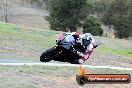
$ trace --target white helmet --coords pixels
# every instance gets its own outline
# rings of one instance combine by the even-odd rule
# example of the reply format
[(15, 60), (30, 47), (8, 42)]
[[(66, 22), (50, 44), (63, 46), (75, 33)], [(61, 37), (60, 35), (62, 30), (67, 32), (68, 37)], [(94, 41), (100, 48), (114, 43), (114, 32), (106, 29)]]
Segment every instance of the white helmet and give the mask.
[(85, 33), (83, 39), (91, 40), (92, 39), (92, 35), (89, 33)]

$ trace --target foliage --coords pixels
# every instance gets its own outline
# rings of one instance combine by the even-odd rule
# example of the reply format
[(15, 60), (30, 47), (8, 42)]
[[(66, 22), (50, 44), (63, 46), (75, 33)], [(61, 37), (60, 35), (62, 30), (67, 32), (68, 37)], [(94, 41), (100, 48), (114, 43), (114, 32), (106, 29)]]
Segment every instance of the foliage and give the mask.
[(113, 20), (114, 18), (114, 22), (113, 23), (115, 27), (115, 33), (116, 37), (121, 38), (128, 38), (130, 36), (130, 32), (129, 25), (128, 16), (118, 15), (119, 14), (115, 15), (114, 14)]
[(94, 13), (97, 14), (98, 17), (102, 17), (103, 14), (106, 10), (107, 12), (107, 10), (109, 7), (112, 1), (113, 0), (98, 0), (94, 2), (93, 5), (94, 5), (93, 8)]
[(88, 19), (85, 19), (83, 27), (83, 31), (84, 33), (88, 32), (92, 34), (93, 35), (97, 36), (98, 35), (102, 35), (103, 31), (101, 28), (101, 24), (98, 19), (93, 16), (89, 16), (89, 17), (86, 18)]
[(65, 28), (70, 27), (71, 29), (71, 31), (76, 31), (77, 28), (81, 26), (81, 21), (83, 21), (86, 17), (87, 15), (85, 11), (86, 5), (86, 1), (88, 0), (49, 0), (49, 11), (50, 15), (47, 19), (49, 22), (51, 26), (50, 27), (51, 30), (55, 30), (59, 31), (62, 30), (60, 31), (65, 31)]
[(129, 26), (129, 21), (130, 19), (128, 17), (128, 0), (113, 0), (113, 1), (108, 9), (104, 14), (103, 21), (106, 25), (113, 25), (115, 28), (115, 35), (119, 38), (125, 38), (123, 37), (128, 38), (130, 36), (130, 32), (131, 30)]
[(130, 32), (131, 38), (132, 36), (132, 0), (130, 0), (129, 4), (128, 13), (128, 17), (129, 21), (128, 21)]

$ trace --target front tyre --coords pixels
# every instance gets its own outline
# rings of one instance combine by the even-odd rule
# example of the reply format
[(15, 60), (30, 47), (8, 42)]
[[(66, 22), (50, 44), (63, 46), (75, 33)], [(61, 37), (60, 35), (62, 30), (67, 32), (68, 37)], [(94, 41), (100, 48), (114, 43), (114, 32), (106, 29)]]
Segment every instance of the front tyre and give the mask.
[(40, 61), (43, 62), (48, 62), (52, 60), (53, 58), (53, 56), (54, 48), (51, 48), (42, 53), (42, 55), (40, 57)]
[(69, 62), (72, 64), (80, 64), (78, 60), (74, 60), (76, 61)]

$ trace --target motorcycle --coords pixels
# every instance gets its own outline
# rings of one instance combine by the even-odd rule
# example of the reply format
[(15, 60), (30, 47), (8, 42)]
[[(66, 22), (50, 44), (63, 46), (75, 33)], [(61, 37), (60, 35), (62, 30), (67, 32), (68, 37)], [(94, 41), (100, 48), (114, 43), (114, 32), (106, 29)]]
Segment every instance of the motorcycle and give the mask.
[(67, 35), (60, 35), (61, 37), (61, 39), (57, 39), (56, 41), (56, 45), (53, 47), (48, 49), (44, 52), (42, 54), (40, 57), (40, 61), (43, 62), (48, 62), (52, 60), (56, 61), (67, 62), (71, 63), (72, 64), (79, 64), (78, 61), (81, 57), (81, 56), (76, 53), (79, 52), (85, 52), (85, 50), (83, 46), (79, 43), (76, 43), (76, 41), (74, 41), (74, 37), (72, 36), (69, 37), (71, 41), (66, 41), (67, 37)]

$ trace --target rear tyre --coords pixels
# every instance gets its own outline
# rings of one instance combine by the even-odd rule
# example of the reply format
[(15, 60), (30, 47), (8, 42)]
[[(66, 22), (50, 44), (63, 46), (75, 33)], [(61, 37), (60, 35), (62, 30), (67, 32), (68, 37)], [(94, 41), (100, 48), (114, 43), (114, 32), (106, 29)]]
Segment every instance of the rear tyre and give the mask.
[(40, 61), (43, 62), (48, 62), (52, 60), (53, 58), (53, 56), (54, 48), (51, 48), (47, 50), (48, 51), (43, 52), (41, 56), (40, 57)]

